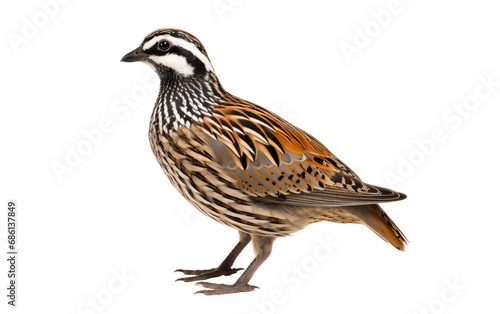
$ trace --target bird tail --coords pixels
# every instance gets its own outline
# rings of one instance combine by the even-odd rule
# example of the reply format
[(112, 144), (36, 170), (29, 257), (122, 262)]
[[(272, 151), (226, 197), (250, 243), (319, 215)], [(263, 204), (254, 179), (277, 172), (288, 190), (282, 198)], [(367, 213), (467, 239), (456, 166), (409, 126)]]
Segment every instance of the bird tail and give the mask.
[(343, 207), (342, 209), (349, 212), (361, 220), (360, 222), (368, 227), (380, 237), (387, 242), (393, 245), (397, 249), (402, 251), (406, 250), (404, 246), (408, 244), (408, 240), (402, 232), (383, 210), (377, 203), (372, 205), (354, 206)]

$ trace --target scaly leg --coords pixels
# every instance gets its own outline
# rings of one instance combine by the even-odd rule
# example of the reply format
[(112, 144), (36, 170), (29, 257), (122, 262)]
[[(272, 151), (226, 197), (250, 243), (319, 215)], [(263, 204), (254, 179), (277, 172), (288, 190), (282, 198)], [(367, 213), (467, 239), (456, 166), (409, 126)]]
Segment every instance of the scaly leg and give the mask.
[(177, 269), (176, 272), (181, 272), (192, 277), (185, 277), (177, 279), (176, 281), (182, 281), (187, 282), (203, 280), (215, 277), (224, 276), (228, 276), (233, 274), (242, 269), (243, 268), (230, 268), (233, 264), (237, 257), (250, 241), (251, 239), (249, 234), (241, 232), (239, 232), (240, 239), (238, 243), (222, 263), (218, 267), (210, 269), (204, 270), (189, 270)]
[(251, 236), (256, 257), (236, 282), (231, 285), (221, 284), (217, 284), (206, 282), (200, 282), (196, 284), (212, 290), (203, 290), (196, 292), (197, 294), (216, 295), (251, 291), (259, 287), (249, 285), (248, 283), (256, 271), (265, 260), (270, 256), (274, 239), (273, 237)]

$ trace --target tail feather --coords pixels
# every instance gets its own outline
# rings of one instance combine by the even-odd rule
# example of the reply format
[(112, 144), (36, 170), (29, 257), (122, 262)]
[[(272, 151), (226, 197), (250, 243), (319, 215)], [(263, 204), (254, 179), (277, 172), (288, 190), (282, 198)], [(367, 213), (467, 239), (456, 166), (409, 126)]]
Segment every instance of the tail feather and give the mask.
[(372, 205), (343, 207), (344, 210), (349, 212), (358, 217), (361, 221), (364, 224), (368, 227), (384, 240), (392, 245), (397, 249), (402, 251), (406, 250), (404, 246), (408, 244), (408, 240), (402, 232), (383, 210), (377, 203)]

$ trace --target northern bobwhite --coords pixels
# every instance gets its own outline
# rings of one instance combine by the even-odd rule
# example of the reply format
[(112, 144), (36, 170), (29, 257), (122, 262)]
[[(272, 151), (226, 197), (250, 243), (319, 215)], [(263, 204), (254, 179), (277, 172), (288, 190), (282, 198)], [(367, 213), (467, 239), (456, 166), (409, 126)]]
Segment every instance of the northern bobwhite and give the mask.
[(239, 242), (222, 263), (216, 268), (205, 270), (177, 270), (189, 276), (178, 280), (196, 281), (224, 275), (230, 275), (240, 270), (231, 268), (237, 256), (251, 240), (257, 256), (233, 285), (216, 284), (205, 282), (198, 283), (208, 289), (197, 292), (209, 295), (253, 291), (256, 287), (248, 284), (258, 267), (269, 257), (275, 238), (289, 235), (315, 222), (362, 223), (399, 250), (403, 250), (408, 240), (377, 203), (406, 199), (404, 194), (365, 183), (347, 166), (314, 137), (266, 109), (232, 95), (221, 86), (202, 43), (188, 32), (176, 29), (160, 29), (149, 34), (138, 48), (125, 55), (121, 60), (127, 62), (142, 61), (152, 66), (161, 79), (160, 90), (150, 121), (149, 138), (152, 150), (164, 172), (177, 190), (201, 212), (221, 223), (239, 230)]

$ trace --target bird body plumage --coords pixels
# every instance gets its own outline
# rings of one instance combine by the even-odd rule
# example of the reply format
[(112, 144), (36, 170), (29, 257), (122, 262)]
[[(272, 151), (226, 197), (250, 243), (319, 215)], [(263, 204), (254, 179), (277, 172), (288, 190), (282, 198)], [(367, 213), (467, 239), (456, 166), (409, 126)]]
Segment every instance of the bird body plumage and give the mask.
[(156, 158), (174, 187), (192, 204), (203, 213), (221, 223), (236, 229), (241, 233), (239, 243), (221, 266), (211, 272), (195, 271), (182, 271), (186, 274), (195, 276), (181, 279), (188, 281), (235, 273), (230, 267), (243, 247), (252, 240), (257, 257), (235, 284), (230, 286), (201, 283), (208, 289), (201, 292), (207, 294), (218, 294), (253, 290), (248, 283), (255, 269), (269, 256), (274, 238), (290, 235), (314, 222), (324, 221), (365, 224), (383, 239), (402, 251), (407, 240), (400, 230), (377, 204), (404, 199), (404, 194), (365, 183), (348, 167), (315, 138), (264, 108), (234, 96), (224, 90), (214, 72), (203, 45), (189, 33), (173, 29), (162, 29), (148, 35), (141, 46), (124, 57), (123, 61), (143, 61), (153, 66), (161, 78), (160, 92), (153, 110), (149, 132), (150, 144)]

